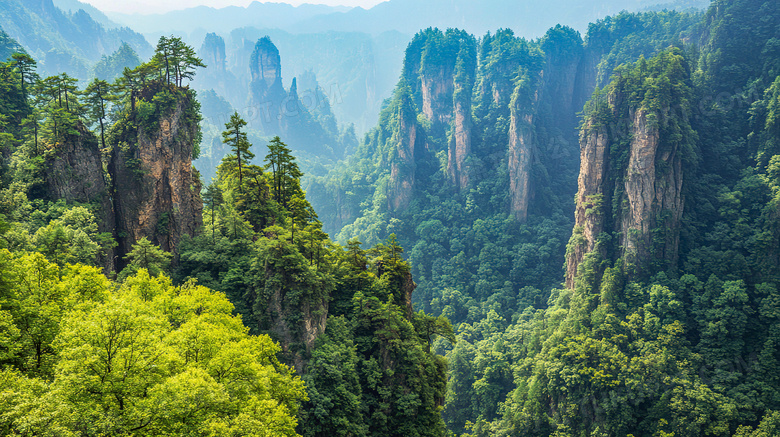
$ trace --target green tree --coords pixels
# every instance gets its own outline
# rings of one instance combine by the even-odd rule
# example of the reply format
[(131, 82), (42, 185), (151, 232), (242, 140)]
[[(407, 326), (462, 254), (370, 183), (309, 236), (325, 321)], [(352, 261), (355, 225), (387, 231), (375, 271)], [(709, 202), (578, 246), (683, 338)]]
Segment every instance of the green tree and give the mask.
[(236, 166), (239, 182), (239, 191), (243, 191), (243, 167), (256, 156), (249, 150), (252, 145), (248, 142), (246, 132), (242, 130), (247, 124), (236, 111), (231, 117), (230, 121), (224, 125), (226, 130), (222, 132), (222, 142), (230, 148), (233, 154), (229, 159), (225, 159), (224, 163), (228, 163), (228, 167)]
[(224, 201), (223, 193), (217, 184), (213, 183), (208, 186), (203, 194), (203, 199), (204, 205), (210, 212), (212, 232), (212, 242), (216, 243), (216, 237), (215, 220), (217, 209), (221, 207)]
[(151, 276), (156, 276), (164, 272), (170, 264), (172, 254), (164, 251), (150, 242), (145, 236), (134, 244), (131, 251), (123, 258), (129, 261), (128, 265), (120, 274), (120, 279), (125, 278), (142, 269), (146, 270)]
[(107, 116), (107, 106), (116, 100), (116, 96), (112, 92), (111, 86), (105, 81), (98, 79), (94, 79), (87, 87), (84, 91), (85, 101), (87, 105), (89, 114), (92, 119), (98, 121), (100, 128), (101, 145), (103, 149), (106, 149), (105, 136), (105, 130), (104, 121)]
[(277, 136), (272, 139), (268, 146), (268, 153), (265, 158), (266, 168), (272, 170), (272, 191), (274, 200), (286, 209), (290, 201), (297, 191), (300, 190), (299, 183), (302, 174), (289, 147)]
[(14, 53), (12, 57), (16, 69), (19, 75), (20, 83), (20, 87), (22, 91), (23, 98), (27, 100), (28, 94), (28, 87), (32, 87), (38, 79), (38, 75), (35, 71), (37, 63), (32, 57), (24, 53)]

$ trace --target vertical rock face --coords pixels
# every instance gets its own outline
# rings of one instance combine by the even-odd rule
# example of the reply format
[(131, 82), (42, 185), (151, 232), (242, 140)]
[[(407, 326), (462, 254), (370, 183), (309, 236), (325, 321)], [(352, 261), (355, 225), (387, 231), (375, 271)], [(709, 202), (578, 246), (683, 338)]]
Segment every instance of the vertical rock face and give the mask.
[(449, 124), (452, 119), (453, 113), (454, 75), (454, 70), (453, 65), (444, 64), (426, 68), (420, 77), (422, 98), (422, 110), (424, 115), (433, 123)]
[(508, 162), (510, 182), (510, 210), (515, 219), (522, 222), (526, 221), (531, 192), (530, 187), (531, 166), (534, 154), (533, 116), (529, 114), (523, 114), (516, 108), (512, 108), (509, 136)]
[[(611, 262), (620, 262), (629, 277), (640, 277), (677, 266), (680, 224), (684, 207), (683, 186), (684, 182), (683, 155), (690, 152), (695, 136), (689, 125), (686, 91), (690, 73), (678, 54), (671, 50), (649, 64), (641, 60), (636, 67), (612, 83), (606, 100), (596, 97), (581, 134), (581, 163), (576, 200), (575, 229), (567, 251), (566, 286), (572, 289), (575, 285), (579, 267), (588, 253), (596, 251), (601, 258)], [(654, 83), (667, 83), (669, 97), (659, 98), (663, 93), (654, 88), (645, 88)], [(681, 105), (678, 111), (672, 111), (668, 101)], [(601, 234), (615, 237), (600, 239)]]
[(44, 176), (48, 192), (53, 199), (61, 199), (71, 202), (89, 203), (94, 202), (102, 202), (108, 199), (108, 188), (105, 181), (100, 149), (98, 140), (80, 121), (76, 127), (78, 134), (69, 136), (58, 148), (54, 157), (46, 168)]
[[(472, 113), (472, 94), (475, 83), (477, 57), (476, 50), (476, 42), (473, 37), (462, 31), (448, 30), (445, 34), (437, 29), (429, 29), (417, 35), (407, 50), (404, 63), (404, 79), (413, 92), (416, 104), (430, 124), (430, 132), (435, 136), (440, 136), (449, 131), (449, 137), (446, 144), (447, 160), (447, 169), (451, 183), (459, 190), (466, 188), (471, 182), (466, 160), (471, 153), (473, 128)], [(426, 144), (433, 152), (439, 151), (436, 144)]]
[(412, 199), (415, 184), (416, 170), (415, 154), (417, 144), (420, 139), (418, 135), (418, 127), (410, 96), (404, 96), (399, 106), (399, 126), (393, 137), (397, 155), (391, 165), (390, 181), (391, 185), (388, 200), (390, 209), (394, 211), (407, 207)]
[(257, 42), (251, 56), (250, 63), (250, 73), (251, 77), (250, 88), (250, 103), (257, 110), (262, 122), (267, 125), (276, 121), (274, 116), (278, 115), (282, 104), (287, 95), (282, 85), (281, 58), (278, 50), (268, 37), (264, 37)]
[(566, 265), (566, 288), (573, 288), (578, 266), (583, 261), (586, 254), (592, 252), (595, 248), (596, 238), (600, 235), (604, 228), (603, 200), (607, 190), (606, 183), (608, 163), (607, 158), (609, 147), (609, 139), (605, 128), (596, 128), (592, 120), (583, 130), (581, 137), (581, 166), (578, 181), (578, 191), (576, 199), (574, 240), (576, 240), (567, 256)]
[[(528, 70), (525, 79), (516, 82), (510, 105), (510, 120), (508, 162), (510, 182), (510, 213), (519, 222), (525, 222), (536, 190), (532, 186), (537, 183), (549, 186), (556, 184), (554, 178), (561, 178), (568, 169), (576, 165), (577, 146), (576, 141), (572, 136), (577, 124), (576, 112), (583, 106), (577, 97), (578, 79), (582, 65), (583, 42), (578, 33), (569, 28), (558, 26), (549, 31), (542, 40), (544, 59), (540, 71)], [(534, 165), (539, 162), (549, 175), (547, 180), (532, 177)], [(494, 86), (494, 94), (507, 85), (497, 82)], [(494, 102), (501, 101), (505, 97), (494, 95)]]
[[(640, 263), (654, 256), (676, 263), (678, 255), (679, 233), (679, 225), (682, 215), (684, 203), (682, 193), (683, 178), (680, 152), (677, 147), (662, 147), (659, 129), (648, 121), (648, 111), (643, 109), (631, 111), (631, 140), (629, 161), (624, 183), (625, 195), (628, 200), (628, 208), (624, 208), (621, 222), (620, 243), (627, 261)], [(663, 241), (653, 242), (654, 234), (659, 226), (663, 227)]]
[(209, 70), (209, 75), (220, 75), (225, 73), (226, 69), (226, 54), (225, 43), (223, 38), (214, 33), (208, 33), (201, 48), (199, 53), (204, 62), (207, 66)]
[[(283, 352), (298, 371), (303, 372), (308, 357), (314, 349), (316, 338), (325, 331), (329, 307), (327, 296), (315, 303), (308, 300), (301, 302), (297, 299), (291, 299), (282, 287), (275, 287), (271, 295), (267, 311), (270, 324), (269, 328), (280, 342)], [(274, 272), (265, 272), (268, 277), (272, 276)]]
[(464, 101), (459, 101), (455, 103), (453, 126), (453, 132), (449, 142), (448, 159), (448, 172), (453, 183), (460, 190), (467, 188), (470, 182), (470, 177), (466, 162), (467, 157), (471, 154), (472, 132), (471, 99), (469, 91), (468, 97), (464, 97)]
[[(47, 193), (50, 198), (70, 202), (89, 203), (99, 206), (99, 211), (96, 215), (99, 232), (113, 232), (114, 222), (114, 213), (109, 191), (104, 172), (101, 153), (98, 140), (80, 121), (76, 126), (77, 134), (71, 135), (59, 146), (55, 154), (44, 171), (44, 177)], [(105, 260), (101, 260), (107, 272), (114, 270), (113, 250), (109, 250)]]
[(200, 198), (200, 180), (192, 165), (193, 146), (198, 130), (197, 120), (188, 119), (187, 114), (194, 103), (190, 94), (178, 99), (172, 111), (167, 115), (162, 116), (154, 129), (147, 130), (142, 126), (124, 134), (123, 142), (114, 149), (109, 167), (112, 176), (119, 254), (126, 254), (135, 242), (145, 237), (167, 251), (174, 252), (184, 235), (193, 235), (201, 223), (202, 202)]

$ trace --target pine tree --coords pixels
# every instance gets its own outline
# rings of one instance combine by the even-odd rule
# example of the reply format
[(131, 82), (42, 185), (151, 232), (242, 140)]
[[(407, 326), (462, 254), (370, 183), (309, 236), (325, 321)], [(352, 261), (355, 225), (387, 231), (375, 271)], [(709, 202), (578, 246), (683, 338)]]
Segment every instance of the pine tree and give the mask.
[(102, 148), (106, 150), (104, 120), (106, 116), (107, 105), (116, 100), (116, 97), (113, 93), (109, 84), (105, 80), (94, 79), (87, 87), (84, 92), (85, 100), (87, 104), (90, 117), (99, 122)]
[(26, 54), (20, 53), (16, 53), (11, 55), (17, 71), (20, 77), (20, 83), (23, 96), (26, 99), (28, 95), (28, 86), (33, 86), (39, 77), (35, 74), (36, 62), (33, 58)]
[(265, 158), (266, 164), (266, 169), (271, 169), (272, 173), (273, 183), (272, 189), (275, 201), (287, 209), (290, 201), (299, 188), (299, 183), (300, 179), (303, 175), (298, 166), (288, 146), (282, 142), (280, 138), (276, 135), (268, 145), (269, 152)]
[(234, 154), (228, 162), (237, 166), (239, 181), (239, 190), (243, 190), (243, 167), (256, 156), (248, 149), (252, 146), (247, 139), (247, 134), (242, 129), (247, 124), (236, 111), (231, 117), (230, 121), (225, 124), (226, 130), (222, 134), (222, 139), (223, 143), (230, 147), (233, 154)]

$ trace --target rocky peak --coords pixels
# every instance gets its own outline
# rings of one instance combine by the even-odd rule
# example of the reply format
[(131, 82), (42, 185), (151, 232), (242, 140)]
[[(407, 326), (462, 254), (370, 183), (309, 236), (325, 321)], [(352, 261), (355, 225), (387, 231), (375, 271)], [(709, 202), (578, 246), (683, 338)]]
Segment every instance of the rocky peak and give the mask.
[(191, 93), (179, 89), (175, 106), (160, 117), (159, 121), (152, 126), (146, 126), (142, 123), (121, 133), (121, 142), (112, 152), (109, 168), (113, 183), (113, 199), (116, 218), (116, 229), (120, 255), (127, 253), (135, 242), (145, 237), (166, 251), (175, 252), (184, 235), (194, 235), (201, 222), (202, 202), (200, 198), (200, 183), (199, 176), (192, 166), (193, 146), (199, 127), (196, 119), (190, 116), (194, 98)]
[[(690, 156), (695, 137), (688, 120), (689, 108), (683, 107), (672, 111), (670, 103), (659, 99), (658, 89), (646, 89), (648, 83), (668, 83), (671, 100), (687, 106), (685, 94), (689, 73), (680, 53), (675, 49), (663, 53), (648, 64), (642, 59), (635, 68), (613, 82), (606, 96), (597, 95), (589, 104), (591, 113), (587, 118), (580, 137), (581, 162), (576, 201), (575, 228), (567, 253), (566, 286), (574, 288), (580, 266), (588, 253), (594, 252), (611, 263), (619, 260), (629, 277), (641, 277), (676, 266), (678, 259), (679, 235), (684, 203), (683, 186), (685, 178), (682, 161)], [(601, 234), (617, 236), (611, 239), (600, 239)], [(680, 72), (667, 68), (668, 64), (679, 67)], [(650, 81), (664, 75), (664, 81)]]
[(205, 38), (200, 50), (199, 53), (204, 62), (214, 74), (224, 74), (226, 70), (226, 54), (225, 43), (223, 38), (214, 33), (208, 33)]
[[(63, 142), (57, 145), (54, 155), (48, 158), (43, 176), (48, 197), (53, 200), (66, 200), (69, 204), (73, 202), (96, 205), (99, 209), (97, 215), (99, 232), (113, 232), (114, 222), (114, 213), (109, 191), (103, 168), (102, 155), (98, 139), (79, 121), (74, 128), (76, 133), (68, 135)], [(109, 250), (106, 259), (102, 261), (107, 272), (114, 270), (113, 250)]]
[(424, 141), (419, 131), (411, 96), (403, 95), (398, 105), (399, 119), (398, 130), (394, 133), (393, 140), (396, 144), (396, 156), (391, 165), (391, 188), (388, 196), (389, 208), (394, 211), (407, 207), (412, 199), (416, 178), (416, 170), (415, 153), (420, 151), (419, 142)]
[(250, 72), (252, 82), (258, 84), (259, 87), (269, 90), (282, 87), (281, 62), (281, 58), (278, 50), (268, 36), (259, 39), (252, 53), (250, 63)]
[(429, 29), (418, 34), (407, 49), (404, 65), (404, 79), (412, 90), (415, 100), (422, 113), (431, 123), (434, 131), (443, 132), (450, 128), (452, 133), (448, 141), (448, 171), (451, 181), (456, 188), (463, 189), (471, 182), (466, 160), (471, 153), (472, 134), (472, 94), (475, 82), (477, 57), (476, 40), (465, 32), (450, 29), (446, 33), (436, 29)]

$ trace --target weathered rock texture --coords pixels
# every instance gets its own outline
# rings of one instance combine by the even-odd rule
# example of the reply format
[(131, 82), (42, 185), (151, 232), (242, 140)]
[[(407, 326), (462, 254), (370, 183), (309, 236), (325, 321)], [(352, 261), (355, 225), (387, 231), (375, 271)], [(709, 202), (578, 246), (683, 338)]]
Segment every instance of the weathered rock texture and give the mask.
[(252, 114), (248, 114), (248, 122), (254, 126), (262, 128), (267, 135), (280, 135), (280, 124), (283, 107), (288, 96), (282, 84), (281, 59), (278, 49), (271, 41), (269, 37), (265, 37), (257, 41), (250, 60), (250, 73), (251, 77), (249, 101)]
[(44, 173), (47, 191), (52, 199), (61, 199), (71, 202), (90, 203), (94, 202), (102, 204), (109, 198), (108, 188), (105, 180), (99, 141), (80, 121), (76, 127), (77, 134), (67, 136), (63, 143), (58, 145), (54, 155), (49, 161)]
[(193, 146), (198, 130), (197, 121), (189, 118), (187, 114), (193, 102), (191, 94), (179, 98), (170, 113), (162, 116), (154, 129), (146, 130), (142, 126), (124, 133), (123, 142), (114, 148), (108, 170), (112, 176), (118, 250), (120, 255), (126, 254), (134, 243), (145, 237), (166, 251), (175, 252), (184, 235), (194, 235), (201, 223), (202, 202), (200, 198), (200, 179), (192, 164)]
[[(434, 137), (442, 137), (449, 133), (447, 141), (447, 170), (453, 186), (458, 190), (464, 190), (470, 183), (470, 172), (468, 168), (468, 158), (471, 154), (473, 129), (472, 110), (472, 95), (475, 81), (477, 58), (476, 42), (473, 37), (462, 31), (450, 30), (445, 33), (434, 30), (428, 30), (416, 36), (406, 53), (403, 76), (413, 95), (415, 104), (430, 124), (429, 134)], [(425, 141), (424, 148), (432, 152), (438, 152), (438, 146)]]
[(419, 134), (416, 116), (410, 99), (407, 95), (401, 102), (398, 110), (399, 126), (392, 139), (396, 147), (396, 155), (391, 163), (390, 190), (388, 194), (388, 201), (390, 209), (395, 211), (407, 207), (412, 199), (416, 180), (416, 166), (415, 153), (419, 152), (419, 148), (424, 146), (418, 143), (425, 141)]
[[(567, 257), (566, 286), (574, 288), (578, 268), (587, 254), (597, 250), (600, 256), (611, 261), (621, 260), (629, 276), (639, 276), (650, 273), (655, 266), (675, 266), (678, 258), (680, 223), (684, 206), (681, 140), (664, 136), (660, 126), (671, 117), (687, 113), (672, 115), (668, 108), (657, 113), (630, 104), (617, 85), (607, 98), (613, 124), (605, 126), (601, 120), (589, 119), (581, 135), (581, 164), (576, 201), (575, 228)], [(616, 240), (598, 243), (601, 233), (616, 235)], [(628, 125), (628, 129), (622, 130), (616, 127)], [(687, 125), (687, 118), (680, 122)]]
[(533, 116), (527, 113), (523, 114), (519, 108), (513, 107), (511, 113), (508, 154), (508, 166), (510, 181), (510, 210), (515, 219), (522, 222), (526, 221), (531, 194), (531, 179), (532, 167), (535, 151), (533, 124)]
[[(108, 185), (106, 181), (99, 141), (80, 121), (76, 126), (77, 134), (68, 135), (64, 141), (58, 145), (54, 154), (47, 162), (43, 175), (47, 196), (53, 200), (64, 200), (68, 202), (89, 203), (97, 206), (96, 216), (99, 232), (113, 232), (114, 224), (114, 213)], [(114, 269), (113, 251), (111, 248), (106, 255), (106, 259), (100, 260), (107, 272)]]

